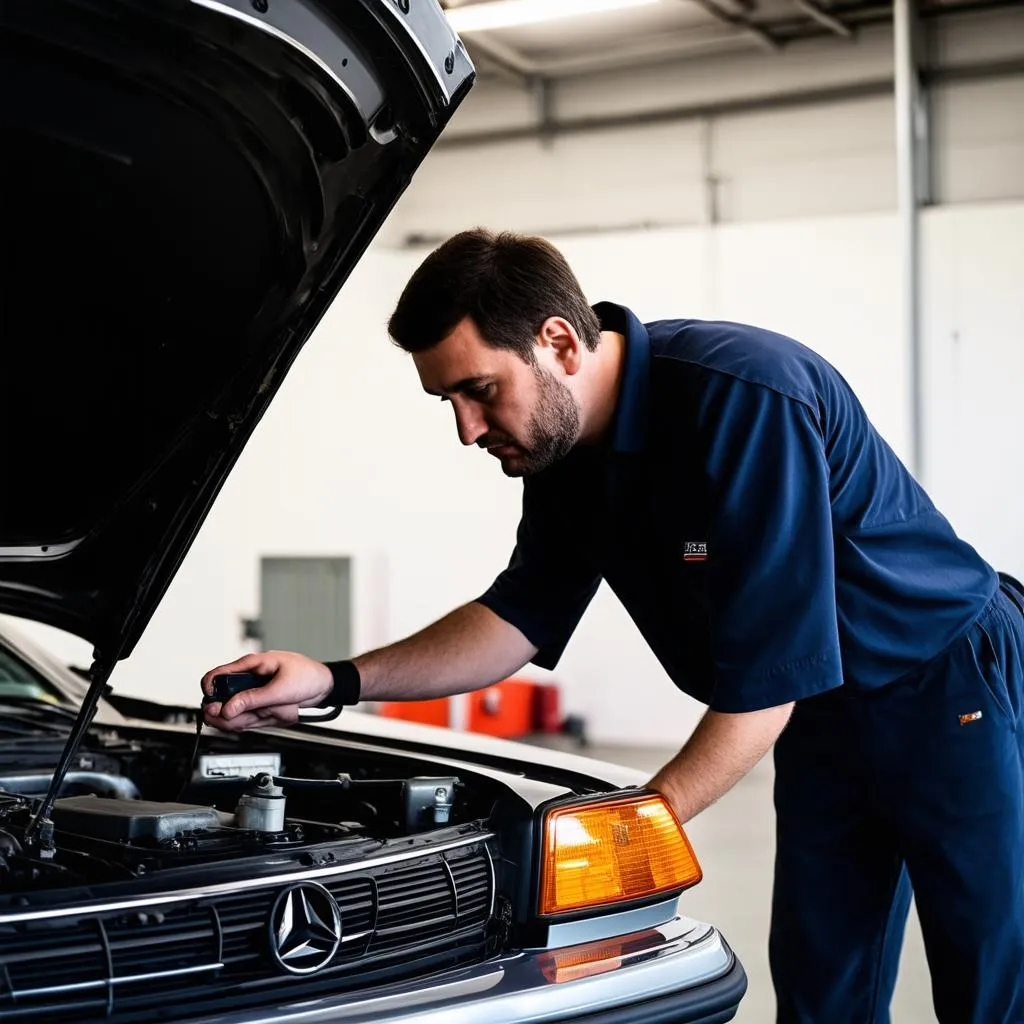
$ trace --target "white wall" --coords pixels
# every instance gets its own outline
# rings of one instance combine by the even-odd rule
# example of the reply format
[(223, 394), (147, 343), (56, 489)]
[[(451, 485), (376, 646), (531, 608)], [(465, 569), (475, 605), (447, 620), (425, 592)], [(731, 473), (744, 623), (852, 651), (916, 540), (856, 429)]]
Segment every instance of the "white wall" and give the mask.
[(924, 475), (935, 501), (970, 540), (996, 565), (1024, 581), (1024, 203), (936, 209), (927, 212), (923, 225), (927, 285), (924, 306), (925, 351), (923, 383), (926, 400)]

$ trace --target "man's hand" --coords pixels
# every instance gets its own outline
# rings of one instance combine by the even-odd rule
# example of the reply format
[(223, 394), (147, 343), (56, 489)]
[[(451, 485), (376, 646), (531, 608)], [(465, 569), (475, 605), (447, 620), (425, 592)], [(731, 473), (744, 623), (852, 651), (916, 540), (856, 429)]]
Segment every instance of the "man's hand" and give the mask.
[[(501, 680), (520, 669), (538, 650), (520, 631), (483, 605), (472, 601), (406, 639), (352, 658), (360, 675), (360, 699), (370, 701), (415, 700), (438, 698), (471, 691)], [(202, 679), (203, 693), (210, 697), (214, 675), (245, 671), (271, 677), (265, 685), (241, 692), (223, 703), (211, 703), (204, 708), (206, 723), (231, 733), (261, 726), (291, 726), (299, 720), (299, 708), (318, 706), (333, 688), (332, 674), (326, 665), (296, 652), (273, 651), (251, 654), (207, 672)]]
[(332, 689), (332, 674), (325, 664), (298, 653), (282, 651), (268, 651), (245, 656), (231, 663), (212, 669), (202, 677), (201, 685), (205, 695), (211, 696), (214, 676), (234, 672), (252, 672), (269, 678), (265, 684), (236, 694), (224, 703), (210, 703), (204, 707), (204, 719), (206, 723), (223, 731), (236, 732), (258, 727), (294, 725), (299, 719), (299, 708), (318, 706)]
[(788, 704), (748, 713), (729, 714), (708, 710), (679, 754), (655, 775), (649, 786), (663, 793), (682, 825), (713, 803), (753, 768), (774, 743), (788, 722), (794, 705)]

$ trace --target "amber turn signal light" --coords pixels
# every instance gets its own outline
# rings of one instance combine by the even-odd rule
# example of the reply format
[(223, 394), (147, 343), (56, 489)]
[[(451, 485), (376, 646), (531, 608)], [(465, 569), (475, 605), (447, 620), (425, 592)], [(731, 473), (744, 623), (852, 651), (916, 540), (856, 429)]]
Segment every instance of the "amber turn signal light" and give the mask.
[(700, 881), (703, 873), (682, 827), (664, 799), (658, 795), (643, 795), (552, 809), (545, 815), (539, 913), (546, 916), (634, 900), (692, 886)]

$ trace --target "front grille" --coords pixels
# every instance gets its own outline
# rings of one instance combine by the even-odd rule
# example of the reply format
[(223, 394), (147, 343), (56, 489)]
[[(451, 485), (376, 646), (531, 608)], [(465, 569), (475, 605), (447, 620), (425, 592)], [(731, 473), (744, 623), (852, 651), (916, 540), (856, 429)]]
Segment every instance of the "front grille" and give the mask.
[(105, 928), (114, 978), (129, 977), (144, 974), (169, 974), (189, 969), (197, 964), (214, 964), (220, 961), (218, 910), (214, 907), (196, 907), (159, 914), (140, 914), (106, 923)]
[(372, 950), (378, 951), (398, 948), (412, 938), (420, 941), (451, 930), (456, 922), (454, 894), (449, 880), (450, 875), (445, 863), (439, 862), (420, 872), (413, 868), (403, 868), (380, 880), (380, 893), (377, 925), (371, 945)]
[(154, 911), (104, 919), (98, 917), (65, 927), (52, 922), (41, 922), (39, 927), (26, 926), (0, 929), (0, 1019), (28, 1018), (46, 1020), (69, 1013), (72, 1008), (87, 1016), (89, 1008), (105, 1016), (121, 996), (130, 994), (133, 986), (145, 986), (147, 998), (177, 993), (184, 977), (213, 973), (218, 967), (217, 910), (212, 906), (192, 906), (161, 913)]
[(337, 902), (342, 936), (333, 958), (309, 976), (285, 972), (274, 955), (270, 918), (279, 894), (303, 879), (177, 903), (68, 919), (43, 918), (4, 924), (0, 914), (0, 1019), (43, 1021), (105, 1019), (141, 1021), (165, 1018), (170, 999), (177, 1015), (191, 1006), (216, 1009), (219, 1000), (250, 997), (254, 1006), (261, 995), (278, 1004), (328, 980), (334, 991), (363, 986), (381, 969), (389, 981), (425, 968), (432, 955), (447, 953), (451, 963), (482, 955), (494, 894), (494, 874), (489, 852), (482, 842), (406, 862), (315, 879)]
[(241, 973), (250, 968), (258, 968), (265, 951), (265, 941), (264, 930), (276, 896), (275, 891), (248, 891), (218, 898), (215, 904), (220, 921), (222, 940), (221, 960), (235, 973)]
[(489, 915), (493, 892), (490, 862), (485, 858), (463, 857), (449, 860), (458, 896), (458, 911), (460, 918), (475, 918), (480, 915)]

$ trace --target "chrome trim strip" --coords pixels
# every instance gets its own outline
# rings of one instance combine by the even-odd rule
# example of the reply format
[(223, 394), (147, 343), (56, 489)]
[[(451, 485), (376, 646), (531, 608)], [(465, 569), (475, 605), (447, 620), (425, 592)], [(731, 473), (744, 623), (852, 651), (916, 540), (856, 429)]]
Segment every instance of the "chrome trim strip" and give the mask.
[(358, 861), (348, 864), (220, 884), (204, 888), (191, 888), (168, 894), (154, 894), (148, 897), (127, 897), (121, 900), (7, 914), (0, 913), (0, 924), (18, 923), (23, 921), (92, 915), (136, 908), (170, 904), (312, 879), (330, 878), (384, 865), (423, 858), (468, 846), (487, 842), (494, 838), (494, 833), (487, 833), (449, 842), (431, 848), (404, 852)]
[(148, 981), (175, 976), (198, 973), (220, 969), (226, 966), (222, 961), (193, 967), (173, 969), (166, 971), (126, 976), (116, 976), (111, 979), (113, 985)]
[(551, 950), (566, 946), (580, 944), (656, 927), (674, 919), (679, 914), (679, 896), (645, 907), (605, 914), (575, 921), (551, 924), (548, 930), (548, 940), (546, 945), (538, 948)]
[(11, 990), (10, 995), (13, 1000), (26, 997), (65, 993), (90, 989), (106, 989), (110, 983), (109, 979), (96, 979), (96, 980), (30, 989)]
[(373, 929), (369, 929), (361, 932), (350, 935), (343, 935), (340, 941), (339, 945), (343, 945), (344, 943), (353, 941), (364, 938), (369, 935), (373, 934)]
[(459, 917), (459, 898), (458, 887), (453, 873), (451, 867), (446, 858), (441, 859), (447, 874), (451, 889), (453, 901), (453, 910), (457, 928)]
[(489, 846), (485, 844), (485, 851), (490, 872), (490, 884), (491, 895), (490, 904), (488, 912), (488, 920), (494, 916), (496, 897), (496, 872), (492, 854)]
[(50, 995), (95, 988), (107, 988), (110, 984), (114, 985), (156, 980), (171, 977), (221, 969), (226, 965), (221, 962), (190, 967), (173, 969), (165, 971), (123, 976), (115, 976), (105, 979), (28, 989), (12, 990), (10, 994), (13, 999)]

